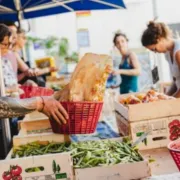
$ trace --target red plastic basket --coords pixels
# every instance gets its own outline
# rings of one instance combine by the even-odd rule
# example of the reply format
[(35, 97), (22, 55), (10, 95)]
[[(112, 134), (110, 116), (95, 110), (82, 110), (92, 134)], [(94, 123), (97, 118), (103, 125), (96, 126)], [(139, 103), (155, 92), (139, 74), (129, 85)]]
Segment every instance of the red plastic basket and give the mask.
[(179, 140), (173, 141), (168, 144), (168, 148), (172, 157), (174, 160), (180, 172), (180, 138)]
[(89, 134), (94, 132), (96, 128), (98, 120), (100, 116), (102, 109), (103, 103), (101, 102), (61, 102), (62, 106), (66, 109), (69, 115), (69, 119), (67, 120), (67, 124), (63, 125), (59, 125), (56, 121), (52, 120), (50, 121), (51, 123), (52, 129), (54, 133), (63, 134)]
[(20, 87), (24, 92), (24, 94), (21, 94), (20, 97), (21, 99), (34, 97), (39, 96), (51, 96), (54, 92), (52, 89), (48, 88), (40, 87), (26, 86), (22, 86)]

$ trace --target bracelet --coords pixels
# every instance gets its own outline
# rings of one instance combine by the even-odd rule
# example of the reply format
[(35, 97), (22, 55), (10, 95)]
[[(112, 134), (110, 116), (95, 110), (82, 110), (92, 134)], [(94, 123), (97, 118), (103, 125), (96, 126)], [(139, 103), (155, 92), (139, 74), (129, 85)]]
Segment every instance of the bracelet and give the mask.
[(43, 107), (42, 108), (39, 112), (42, 112), (44, 108), (45, 104), (44, 99), (41, 95), (40, 98), (42, 99), (42, 103)]

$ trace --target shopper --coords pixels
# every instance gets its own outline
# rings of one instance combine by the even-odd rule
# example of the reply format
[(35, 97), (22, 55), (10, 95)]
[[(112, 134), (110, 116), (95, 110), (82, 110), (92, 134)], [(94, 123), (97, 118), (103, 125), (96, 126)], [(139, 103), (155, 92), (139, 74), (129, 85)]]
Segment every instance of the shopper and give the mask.
[(68, 119), (68, 115), (67, 113), (60, 103), (52, 97), (40, 96), (42, 97), (37, 97), (25, 99), (12, 98), (6, 97), (0, 97), (0, 118), (10, 118), (14, 117), (23, 116), (26, 114), (36, 110), (41, 112), (48, 116), (50, 118), (56, 121), (60, 124), (65, 124), (67, 119)]

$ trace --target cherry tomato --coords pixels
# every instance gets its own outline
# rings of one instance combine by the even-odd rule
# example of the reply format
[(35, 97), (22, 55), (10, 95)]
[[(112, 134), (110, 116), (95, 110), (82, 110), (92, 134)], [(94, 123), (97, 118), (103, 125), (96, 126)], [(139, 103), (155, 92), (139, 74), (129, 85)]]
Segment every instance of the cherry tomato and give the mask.
[(180, 127), (179, 129), (176, 125), (175, 127), (173, 127), (169, 130), (170, 134), (178, 134), (179, 130), (180, 132)]
[(2, 176), (3, 180), (11, 180), (12, 176), (10, 172), (9, 171), (5, 171), (7, 172), (4, 172)]
[(13, 176), (19, 176), (22, 172), (22, 168), (20, 166), (16, 165), (17, 166), (12, 166), (11, 168), (11, 172)]
[(170, 129), (174, 126), (174, 125), (173, 121), (169, 123), (168, 126)]
[(11, 179), (13, 180), (22, 180), (22, 176), (18, 175), (20, 176), (16, 176)]
[(174, 125), (179, 125), (180, 123), (178, 119), (174, 119), (176, 120), (173, 120)]
[(169, 138), (170, 138), (170, 140), (174, 141), (175, 140), (179, 137), (178, 136), (177, 134), (171, 134)]

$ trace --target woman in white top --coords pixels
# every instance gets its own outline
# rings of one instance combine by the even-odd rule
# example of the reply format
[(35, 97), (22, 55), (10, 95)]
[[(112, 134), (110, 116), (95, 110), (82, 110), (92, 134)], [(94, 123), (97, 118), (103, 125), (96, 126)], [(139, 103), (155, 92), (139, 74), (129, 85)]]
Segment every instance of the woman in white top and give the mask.
[(152, 21), (150, 22), (149, 23), (147, 29), (143, 32), (141, 40), (143, 46), (156, 53), (165, 53), (166, 56), (169, 63), (170, 68), (173, 79), (173, 81), (172, 85), (167, 94), (176, 97), (180, 97), (180, 40), (176, 40), (172, 38), (172, 35), (170, 30), (168, 26), (163, 23), (160, 23)]

